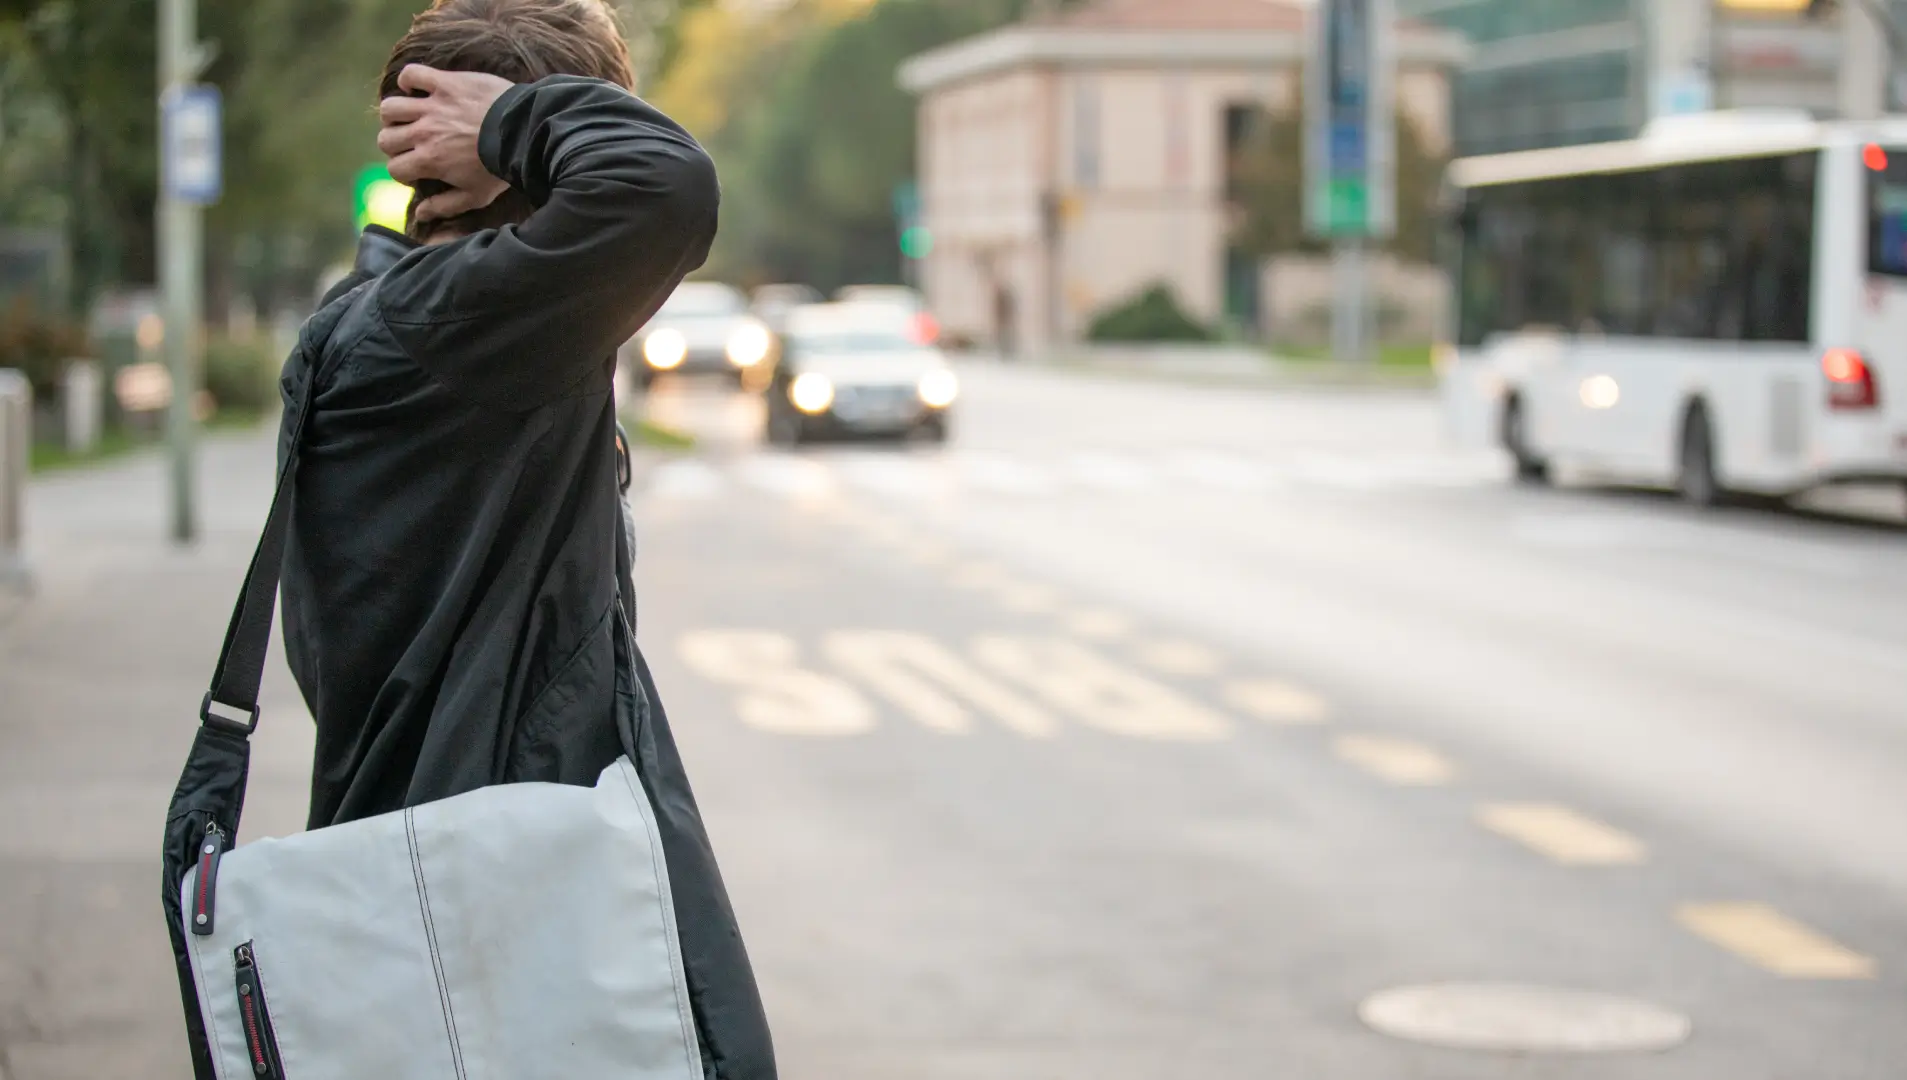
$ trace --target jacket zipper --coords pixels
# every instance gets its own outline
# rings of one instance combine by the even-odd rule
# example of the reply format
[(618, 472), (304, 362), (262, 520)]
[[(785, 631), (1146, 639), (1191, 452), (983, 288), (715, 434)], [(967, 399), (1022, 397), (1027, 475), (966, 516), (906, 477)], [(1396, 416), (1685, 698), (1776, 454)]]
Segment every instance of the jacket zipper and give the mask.
[(216, 881), (219, 863), (225, 846), (223, 833), (215, 821), (208, 821), (199, 849), (197, 889), (190, 928), (195, 935), (208, 936), (214, 933)]
[(285, 1080), (251, 942), (237, 946), (234, 952), (236, 985), (248, 1057), (253, 1073), (268, 1080)]

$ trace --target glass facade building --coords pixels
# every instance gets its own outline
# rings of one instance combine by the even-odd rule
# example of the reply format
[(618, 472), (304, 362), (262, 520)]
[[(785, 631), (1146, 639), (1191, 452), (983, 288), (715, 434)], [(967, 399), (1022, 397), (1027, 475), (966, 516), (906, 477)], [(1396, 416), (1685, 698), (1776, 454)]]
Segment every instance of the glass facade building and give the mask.
[(1472, 155), (1633, 137), (1647, 118), (1645, 32), (1638, 9), (1645, 0), (1394, 0), (1399, 15), (1463, 33), (1473, 49), (1470, 61), (1454, 78), (1452, 90), (1453, 135), (1458, 155)]

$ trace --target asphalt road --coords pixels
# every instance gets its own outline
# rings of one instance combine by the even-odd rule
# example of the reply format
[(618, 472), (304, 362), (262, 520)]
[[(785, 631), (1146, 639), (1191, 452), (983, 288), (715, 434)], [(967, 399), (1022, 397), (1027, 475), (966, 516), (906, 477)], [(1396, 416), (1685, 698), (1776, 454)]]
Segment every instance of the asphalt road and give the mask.
[[(750, 403), (702, 389), (662, 387), (646, 408), (701, 437), (696, 451), (648, 459), (639, 482), (641, 627), (741, 910), (789, 1080), (1284, 1077), (1330, 1080), (1530, 1077), (1719, 1080), (1899, 1078), (1907, 1058), (1907, 536), (1900, 526), (1763, 510), (1696, 514), (1659, 495), (1510, 487), (1500, 461), (1445, 450), (1432, 401), (1412, 395), (1226, 391), (974, 367), (950, 447), (758, 449)], [(1507, 984), (1480, 1005), (1437, 989), (1412, 1008), (1372, 1002), (1389, 989)], [(1460, 1050), (1383, 1033), (1388, 1030), (1496, 1046)], [(1616, 994), (1616, 1002), (1554, 1001), (1546, 990)]]

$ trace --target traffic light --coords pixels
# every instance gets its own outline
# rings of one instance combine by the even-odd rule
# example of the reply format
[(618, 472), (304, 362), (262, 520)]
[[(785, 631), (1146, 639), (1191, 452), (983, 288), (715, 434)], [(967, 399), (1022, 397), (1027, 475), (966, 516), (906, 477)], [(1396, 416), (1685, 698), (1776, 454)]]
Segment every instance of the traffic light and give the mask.
[(931, 231), (924, 226), (915, 225), (904, 229), (900, 236), (900, 246), (902, 254), (907, 258), (916, 260), (926, 258), (933, 251), (933, 237)]
[(355, 185), (355, 220), (360, 230), (374, 223), (400, 232), (405, 230), (407, 214), (412, 195), (411, 188), (392, 179), (386, 167), (381, 164), (367, 166), (359, 172)]

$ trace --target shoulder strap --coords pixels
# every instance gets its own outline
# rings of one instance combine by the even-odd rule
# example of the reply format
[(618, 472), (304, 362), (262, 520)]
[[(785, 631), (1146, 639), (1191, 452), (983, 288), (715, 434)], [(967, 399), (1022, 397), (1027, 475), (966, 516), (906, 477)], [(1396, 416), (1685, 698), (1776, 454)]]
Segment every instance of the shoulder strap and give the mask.
[(302, 378), (287, 404), (290, 431), (268, 515), (230, 620), (210, 688), (201, 705), (201, 722), (248, 737), (256, 728), (259, 716), (258, 699), (268, 650), (289, 521), (291, 488), (311, 410), (310, 404), (317, 391), (326, 348), (332, 333), (365, 292), (366, 281), (325, 307), (303, 329), (298, 349), (305, 361)]

